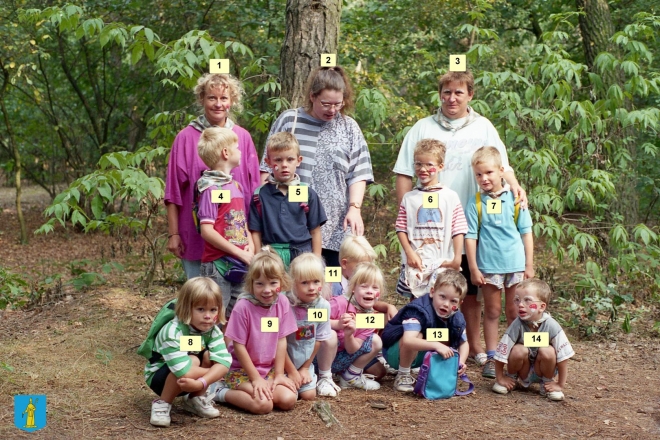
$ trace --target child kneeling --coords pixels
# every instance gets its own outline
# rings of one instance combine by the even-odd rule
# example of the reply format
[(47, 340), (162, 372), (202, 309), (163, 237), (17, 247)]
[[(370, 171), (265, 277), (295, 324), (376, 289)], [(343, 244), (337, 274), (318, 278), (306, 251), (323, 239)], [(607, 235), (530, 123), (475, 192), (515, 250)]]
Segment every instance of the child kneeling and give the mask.
[[(184, 396), (183, 405), (184, 409), (201, 417), (213, 418), (219, 416), (219, 412), (206, 396), (208, 385), (220, 380), (227, 372), (231, 362), (231, 357), (225, 346), (222, 333), (216, 324), (224, 322), (224, 315), (222, 295), (219, 287), (209, 278), (196, 277), (189, 280), (182, 286), (176, 302), (174, 319), (164, 325), (158, 333), (153, 344), (153, 355), (145, 367), (144, 373), (147, 384), (161, 399), (153, 400), (150, 423), (155, 426), (169, 426), (172, 402), (178, 396)], [(181, 336), (201, 336), (202, 351), (198, 352), (182, 351), (180, 346)]]
[[(551, 288), (543, 281), (534, 278), (523, 281), (518, 285), (514, 302), (518, 309), (518, 316), (507, 329), (497, 347), (495, 358), (496, 381), (492, 388), (495, 393), (506, 394), (513, 389), (518, 381), (523, 388), (528, 388), (532, 382), (540, 382), (540, 394), (551, 400), (559, 401), (564, 399), (563, 389), (567, 379), (568, 361), (574, 354), (572, 347), (560, 325), (545, 310), (551, 298)], [(524, 336), (525, 332), (548, 332), (549, 346), (534, 348), (524, 346)], [(506, 375), (504, 373), (504, 364), (508, 367)], [(553, 381), (558, 374), (558, 382)]]
[[(435, 351), (446, 359), (454, 355), (453, 349), (457, 350), (459, 355), (459, 375), (465, 372), (465, 363), (469, 350), (466, 333), (466, 322), (459, 308), (467, 292), (467, 280), (458, 270), (447, 269), (438, 274), (433, 287), (429, 293), (414, 300), (402, 308), (394, 318), (388, 323), (383, 332), (383, 355), (391, 367), (399, 369), (394, 382), (394, 389), (401, 392), (413, 392), (415, 379), (410, 374), (411, 368), (421, 367), (426, 351)], [(426, 341), (426, 333), (427, 329), (448, 329), (448, 342)]]

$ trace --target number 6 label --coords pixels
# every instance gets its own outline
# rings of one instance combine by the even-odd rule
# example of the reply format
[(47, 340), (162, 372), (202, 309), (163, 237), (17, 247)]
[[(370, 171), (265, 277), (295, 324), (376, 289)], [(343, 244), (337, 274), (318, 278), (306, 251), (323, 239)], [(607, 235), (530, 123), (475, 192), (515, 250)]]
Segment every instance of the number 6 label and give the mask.
[(288, 190), (289, 202), (301, 202), (308, 203), (308, 186), (290, 186)]
[(423, 193), (423, 208), (432, 209), (439, 209), (438, 195), (437, 193)]
[(201, 341), (201, 336), (180, 336), (180, 351), (186, 352), (190, 351), (194, 352), (198, 352), (202, 350)]
[(548, 332), (524, 332), (524, 347), (549, 347), (549, 336)]

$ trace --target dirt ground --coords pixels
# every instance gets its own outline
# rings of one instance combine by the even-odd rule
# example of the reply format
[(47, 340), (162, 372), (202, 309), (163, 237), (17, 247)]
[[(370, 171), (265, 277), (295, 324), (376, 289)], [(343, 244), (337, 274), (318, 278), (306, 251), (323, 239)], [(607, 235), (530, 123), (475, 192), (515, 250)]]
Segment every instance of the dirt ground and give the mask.
[[(570, 362), (565, 402), (555, 403), (539, 397), (537, 387), (528, 392), (516, 391), (503, 397), (490, 391), (492, 380), (483, 379), (473, 364), (467, 371), (477, 390), (471, 396), (431, 402), (392, 391), (393, 376), (386, 377), (379, 391), (344, 390), (337, 399), (327, 399), (341, 426), (326, 427), (308, 402), (299, 402), (293, 411), (254, 416), (229, 407), (220, 407), (221, 417), (208, 421), (185, 413), (175, 401), (170, 429), (158, 429), (149, 424), (150, 402), (155, 397), (143, 382), (144, 359), (134, 353), (149, 328), (150, 320), (164, 302), (175, 294), (176, 285), (160, 284), (146, 294), (138, 289), (136, 281), (142, 267), (135, 257), (117, 252), (117, 259), (125, 268), (107, 275), (107, 284), (80, 292), (65, 284), (61, 289), (55, 288), (43, 302), (22, 310), (0, 310), (0, 438), (70, 439), (75, 438), (222, 438), (286, 439), (475, 438), (622, 438), (651, 439), (660, 436), (660, 344), (656, 338), (621, 335), (615, 340), (581, 341), (569, 331), (576, 355)], [(100, 271), (101, 256), (110, 257), (112, 247), (121, 248), (113, 238), (100, 235), (84, 235), (60, 228), (48, 236), (32, 237), (29, 246), (20, 246), (16, 239), (16, 218), (11, 201), (11, 189), (0, 189), (0, 264), (35, 281), (58, 272), (70, 279), (70, 261), (88, 259), (90, 270)], [(17, 394), (46, 394), (48, 403), (47, 428), (27, 434), (13, 426), (13, 396)], [(27, 199), (27, 216), (31, 230), (39, 226), (44, 202), (35, 188)], [(371, 401), (385, 401), (386, 409), (371, 408)]]

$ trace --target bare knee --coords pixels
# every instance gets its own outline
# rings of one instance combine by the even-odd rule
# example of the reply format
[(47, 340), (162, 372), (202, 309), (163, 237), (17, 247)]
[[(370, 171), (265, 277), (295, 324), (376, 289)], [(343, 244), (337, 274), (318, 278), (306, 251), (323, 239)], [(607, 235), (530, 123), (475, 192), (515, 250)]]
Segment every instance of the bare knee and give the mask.
[(276, 405), (279, 409), (287, 411), (293, 409), (297, 400), (297, 394), (292, 392), (285, 393), (281, 393), (278, 397)]
[(528, 352), (529, 354), (528, 348), (521, 344), (515, 344), (511, 351), (509, 358), (511, 360), (524, 360), (528, 358)]
[(300, 393), (299, 394), (300, 399), (306, 401), (312, 401), (316, 399), (316, 391), (315, 389), (311, 389)]
[(487, 307), (485, 307), (484, 314), (485, 318), (491, 320), (498, 320), (501, 314), (501, 304), (497, 303), (490, 305)]
[(273, 409), (273, 400), (262, 400), (255, 398), (252, 405), (251, 412), (255, 414), (261, 415), (270, 413)]
[(380, 337), (376, 334), (374, 332), (372, 339), (372, 347), (371, 352), (377, 352), (381, 351), (382, 347), (382, 341)]

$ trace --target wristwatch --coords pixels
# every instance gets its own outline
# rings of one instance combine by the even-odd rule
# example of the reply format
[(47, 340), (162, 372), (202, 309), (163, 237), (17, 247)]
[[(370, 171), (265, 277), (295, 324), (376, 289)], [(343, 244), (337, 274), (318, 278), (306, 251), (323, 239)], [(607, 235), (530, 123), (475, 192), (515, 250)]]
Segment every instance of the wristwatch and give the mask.
[(359, 210), (361, 209), (361, 204), (356, 202), (353, 202), (349, 204), (349, 207), (354, 207)]

